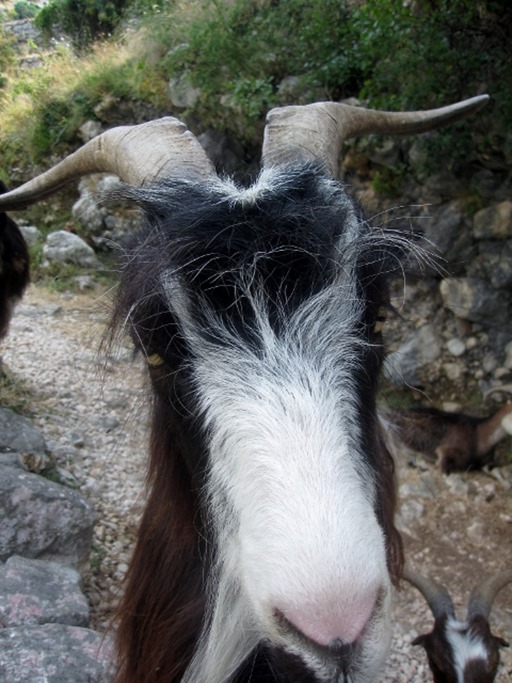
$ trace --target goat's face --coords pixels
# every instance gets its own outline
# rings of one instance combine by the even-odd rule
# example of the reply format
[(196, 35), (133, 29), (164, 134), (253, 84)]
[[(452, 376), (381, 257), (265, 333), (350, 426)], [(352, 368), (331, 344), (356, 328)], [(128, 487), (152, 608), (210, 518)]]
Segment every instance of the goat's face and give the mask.
[(147, 226), (128, 250), (122, 288), (121, 315), (128, 315), (136, 343), (147, 355), (157, 395), (173, 405), (174, 429), (200, 435), (184, 457), (194, 486), (201, 492), (201, 533), (207, 540), (210, 558), (209, 595), (215, 596), (208, 609), (205, 636), (186, 681), (226, 681), (256, 646), (265, 644), (296, 657), (322, 681), (370, 681), (383, 662), (389, 643), (390, 573), (400, 556), (398, 537), (392, 525), (393, 490), (391, 466), (376, 434), (374, 407), (377, 376), (381, 361), (381, 324), (387, 301), (386, 277), (401, 239), (375, 233), (357, 217), (342, 187), (309, 167), (299, 172), (265, 172), (256, 185), (245, 191), (225, 185), (206, 191), (191, 183), (137, 194), (149, 217)]
[(483, 578), (473, 589), (469, 599), (466, 621), (460, 621), (456, 618), (453, 602), (446, 588), (429, 577), (407, 567), (403, 576), (422, 593), (432, 611), (435, 621), (431, 632), (417, 637), (412, 644), (424, 646), (435, 683), (493, 683), (499, 664), (499, 648), (507, 645), (506, 641), (492, 634), (488, 620), (494, 599), (500, 590), (512, 582), (512, 571), (508, 570)]
[(434, 683), (492, 683), (495, 679), (499, 663), (499, 648), (506, 646), (507, 642), (503, 639), (492, 634), (487, 619), (480, 615), (475, 615), (465, 622), (461, 622), (452, 617), (437, 619), (432, 632), (418, 637), (412, 642), (423, 646), (426, 652)]

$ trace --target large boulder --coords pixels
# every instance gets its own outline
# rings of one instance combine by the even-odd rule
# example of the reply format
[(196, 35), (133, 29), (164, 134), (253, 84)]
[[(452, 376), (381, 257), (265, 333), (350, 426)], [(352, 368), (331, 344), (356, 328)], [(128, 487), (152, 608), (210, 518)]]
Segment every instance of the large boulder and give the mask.
[(19, 469), (6, 464), (2, 469), (0, 481), (0, 561), (4, 561), (14, 554), (30, 558), (51, 560), (75, 567), (79, 567), (87, 561), (90, 549), (96, 516), (91, 504), (75, 491), (37, 475)]
[(488, 239), (495, 240), (512, 239), (512, 201), (505, 201), (498, 204), (487, 207), (476, 213), (473, 220), (473, 231), (476, 239)]
[(471, 227), (458, 201), (454, 200), (433, 208), (426, 216), (422, 216), (419, 225), (428, 243), (433, 245), (444, 260), (443, 266), (447, 268), (451, 274), (459, 273), (464, 270), (464, 266), (472, 257), (474, 250), (472, 244)]
[(442, 341), (436, 328), (433, 324), (427, 324), (412, 333), (398, 349), (387, 356), (384, 366), (384, 373), (395, 385), (419, 386), (423, 384), (423, 372), (432, 363), (440, 357), (442, 348)]
[(173, 106), (179, 109), (184, 109), (193, 107), (197, 102), (201, 94), (201, 91), (193, 85), (188, 74), (184, 74), (177, 77), (173, 77), (169, 82), (168, 87), (168, 96)]
[(103, 635), (85, 628), (56, 624), (49, 624), (42, 626), (11, 628), (0, 629), (0, 681), (7, 683), (109, 683), (113, 680), (113, 659), (110, 641)]
[(79, 222), (82, 227), (90, 234), (100, 234), (104, 228), (104, 220), (108, 213), (105, 208), (98, 205), (96, 196), (91, 193), (84, 193), (74, 204), (72, 208), (72, 213), (75, 220)]
[(53, 562), (38, 560), (32, 560), (18, 556), (12, 556), (0, 569), (0, 623), (4, 627), (28, 626), (49, 623), (58, 623), (77, 626), (85, 626), (89, 625), (90, 611), (88, 602), (81, 590), (81, 576), (76, 570)]
[(93, 268), (98, 268), (100, 263), (93, 249), (81, 238), (77, 235), (63, 230), (59, 230), (48, 235), (45, 245), (43, 247), (43, 254), (48, 262), (71, 263), (84, 267)]
[[(0, 465), (6, 462), (16, 460), (20, 453), (44, 456), (47, 448), (45, 440), (41, 432), (34, 427), (30, 420), (23, 416), (16, 413), (10, 409), (0, 408)], [(14, 458), (12, 454), (16, 454)]]
[(492, 327), (504, 325), (510, 321), (510, 303), (505, 296), (499, 296), (496, 290), (484, 280), (476, 278), (446, 278), (440, 284), (440, 290), (445, 306), (452, 311), (456, 317)]

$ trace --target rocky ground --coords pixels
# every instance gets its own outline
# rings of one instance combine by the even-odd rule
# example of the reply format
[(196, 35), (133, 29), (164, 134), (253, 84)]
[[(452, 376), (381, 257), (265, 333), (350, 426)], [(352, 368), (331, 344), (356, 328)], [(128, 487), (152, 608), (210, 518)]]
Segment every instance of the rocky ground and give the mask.
[[(14, 380), (27, 385), (27, 399), (34, 423), (42, 430), (54, 458), (70, 480), (94, 505), (99, 516), (85, 589), (93, 609), (93, 628), (107, 631), (133, 544), (136, 525), (143, 505), (144, 454), (147, 426), (142, 367), (132, 356), (129, 343), (123, 339), (111, 351), (100, 345), (108, 316), (109, 294), (52, 294), (34, 286), (18, 308), (9, 335), (0, 348), (4, 368)], [(420, 458), (413, 460), (402, 454), (398, 464), (401, 498), (399, 521), (410, 563), (447, 584), (462, 615), (469, 590), (480, 576), (512, 566), (512, 474), (508, 466), (489, 473), (452, 474), (447, 478)], [(407, 586), (397, 595), (393, 649), (381, 681), (421, 683), (430, 679), (423, 651), (410, 645), (414, 636), (431, 628), (429, 611), (415, 590)], [(512, 642), (512, 584), (498, 595), (491, 621), (495, 633)], [(498, 683), (506, 683), (512, 674), (512, 651), (504, 649)]]

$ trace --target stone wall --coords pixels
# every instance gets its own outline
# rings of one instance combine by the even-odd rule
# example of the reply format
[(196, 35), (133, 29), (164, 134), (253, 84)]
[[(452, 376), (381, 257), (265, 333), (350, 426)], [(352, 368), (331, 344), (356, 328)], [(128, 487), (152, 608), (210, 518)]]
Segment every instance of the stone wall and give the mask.
[(108, 683), (113, 677), (111, 644), (109, 639), (89, 628), (90, 614), (89, 604), (82, 591), (80, 570), (87, 567), (96, 515), (90, 503), (74, 490), (58, 482), (59, 472), (50, 459), (44, 438), (29, 420), (5, 408), (0, 408), (0, 551), (0, 681), (26, 683), (43, 680), (47, 683)]

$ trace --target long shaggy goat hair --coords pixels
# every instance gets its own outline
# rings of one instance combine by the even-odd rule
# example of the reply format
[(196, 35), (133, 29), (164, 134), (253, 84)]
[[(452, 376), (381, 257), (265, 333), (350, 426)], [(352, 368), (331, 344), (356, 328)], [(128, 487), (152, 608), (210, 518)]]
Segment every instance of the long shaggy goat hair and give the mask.
[[(248, 524), (244, 500), (252, 501), (257, 515), (269, 516), (260, 542), (272, 549), (275, 518), (295, 514), (272, 501), (276, 491), (265, 492), (265, 459), (251, 467), (249, 449), (260, 446), (259, 455), (268, 450), (269, 477), (277, 467), (283, 497), (293, 493), (299, 506), (310, 503), (302, 480), (288, 482), (280, 440), (293, 439), (293, 429), (319, 431), (318, 439), (336, 442), (339, 430), (347, 435), (354, 473), (371, 504), (385, 539), (386, 562), (392, 577), (400, 576), (402, 557), (401, 541), (393, 525), (394, 497), (393, 466), (375, 425), (375, 389), (382, 358), (381, 323), (388, 304), (387, 280), (412, 242), (404, 234), (373, 229), (357, 215), (341, 184), (323, 177), (314, 165), (289, 172), (265, 171), (255, 185), (243, 190), (226, 181), (210, 188), (185, 181), (144, 189), (126, 189), (123, 196), (142, 206), (146, 224), (126, 248), (114, 322), (128, 330), (148, 361), (154, 392), (148, 500), (127, 582), (118, 637), (122, 660), (119, 683), (200, 682), (284, 680), (305, 681), (334, 680), (332, 666), (322, 654), (305, 668), (299, 650), (272, 646), (258, 628), (252, 605), (251, 570), (243, 576), (246, 559), (237, 557), (241, 526)], [(341, 650), (336, 668), (358, 667), (365, 658), (364, 646), (357, 657), (350, 647)], [(368, 547), (377, 542), (374, 529), (368, 531)], [(315, 467), (306, 476), (315, 490)], [(339, 497), (349, 496), (340, 478)], [(341, 527), (341, 534), (362, 533)], [(234, 437), (226, 425), (238, 426)], [(318, 452), (318, 469), (324, 456)], [(286, 544), (281, 553), (286, 564)]]

